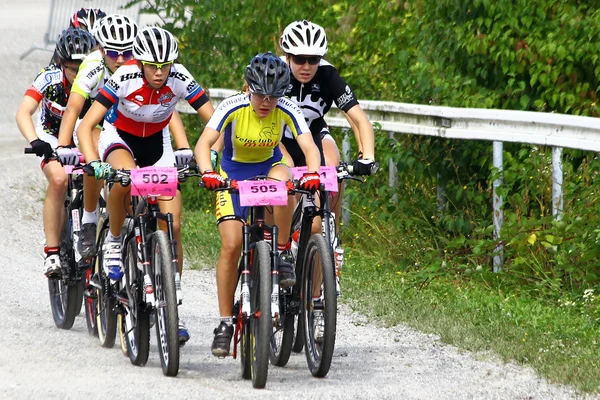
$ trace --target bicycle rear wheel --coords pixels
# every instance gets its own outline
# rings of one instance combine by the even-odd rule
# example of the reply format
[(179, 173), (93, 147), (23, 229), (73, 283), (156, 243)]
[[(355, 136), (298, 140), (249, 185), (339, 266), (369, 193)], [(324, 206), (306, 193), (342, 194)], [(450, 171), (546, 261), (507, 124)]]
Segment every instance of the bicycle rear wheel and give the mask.
[(116, 326), (117, 318), (114, 310), (115, 306), (115, 300), (112, 294), (112, 290), (109, 279), (104, 272), (103, 266), (103, 253), (101, 249), (108, 232), (108, 224), (104, 221), (108, 219), (108, 214), (104, 214), (99, 217), (98, 223), (99, 249), (94, 268), (94, 273), (97, 278), (100, 288), (95, 288), (96, 300), (96, 323), (99, 341), (102, 347), (111, 348), (114, 346), (116, 335)]
[(271, 278), (271, 250), (269, 245), (264, 241), (258, 241), (254, 250), (254, 260), (251, 273), (250, 304), (251, 308), (250, 324), (250, 351), (252, 383), (254, 388), (265, 388), (268, 373), (270, 342), (270, 338), (272, 331), (271, 302), (271, 293), (272, 289)]
[(127, 354), (132, 364), (139, 366), (145, 365), (149, 357), (150, 339), (150, 329), (149, 324), (150, 312), (142, 296), (143, 290), (143, 277), (142, 273), (137, 266), (137, 245), (135, 237), (128, 240), (126, 250), (125, 260), (124, 264), (125, 268), (125, 282), (128, 293), (128, 305), (125, 309), (125, 313), (122, 317), (122, 324), (120, 328), (122, 331), (122, 339), (125, 345), (125, 349), (122, 349), (124, 354)]
[(152, 233), (152, 265), (153, 277), (156, 300), (158, 305), (156, 309), (156, 327), (157, 341), (163, 374), (167, 376), (174, 376), (178, 375), (180, 350), (178, 332), (178, 305), (175, 286), (175, 273), (170, 245), (166, 233), (160, 230)]
[[(84, 305), (85, 312), (86, 322), (88, 333), (92, 336), (98, 336), (96, 321), (97, 300), (96, 293), (95, 289), (90, 286), (90, 279), (93, 273), (93, 267), (86, 270), (82, 281), (84, 285), (88, 292), (88, 295), (85, 296), (83, 301)], [(91, 265), (95, 265), (95, 260), (94, 260)]]
[(279, 294), (279, 308), (280, 315), (278, 321), (273, 323), (272, 333), (270, 341), (270, 360), (272, 364), (281, 367), (286, 365), (289, 360), (292, 351), (294, 336), (294, 323), (295, 317), (291, 309), (292, 294), (290, 293), (290, 289), (280, 289)]
[(80, 282), (77, 280), (78, 266), (75, 259), (71, 237), (71, 225), (68, 207), (65, 211), (65, 219), (60, 240), (60, 258), (62, 273), (61, 279), (48, 279), (48, 284), (51, 308), (55, 324), (58, 328), (67, 330), (72, 327), (75, 319), (80, 310), (78, 306), (77, 301), (81, 302)]
[[(312, 375), (316, 377), (325, 377), (330, 369), (335, 344), (337, 311), (337, 300), (335, 278), (335, 274), (331, 249), (323, 236), (319, 234), (311, 235), (307, 246), (304, 264), (304, 269), (302, 288), (302, 306), (301, 317), (307, 363)], [(320, 295), (319, 300), (314, 302), (315, 293)]]

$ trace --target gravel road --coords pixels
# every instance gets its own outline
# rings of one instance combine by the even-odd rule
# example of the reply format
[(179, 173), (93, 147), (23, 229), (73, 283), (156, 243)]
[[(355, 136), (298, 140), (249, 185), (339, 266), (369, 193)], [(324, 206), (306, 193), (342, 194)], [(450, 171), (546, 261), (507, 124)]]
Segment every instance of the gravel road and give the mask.
[(344, 399), (351, 398), (396, 399), (561, 399), (584, 398), (569, 387), (552, 385), (539, 378), (528, 368), (477, 357), (441, 343), (437, 337), (420, 333), (404, 326), (380, 328), (342, 305), (338, 319), (338, 336), (332, 370), (325, 379), (312, 378), (307, 368), (304, 355), (294, 355), (286, 368), (270, 368), (266, 390), (253, 390), (249, 381), (241, 380), (238, 361), (232, 359), (220, 360), (209, 355), (212, 331), (217, 321), (216, 293), (213, 270), (209, 268), (201, 271), (186, 270), (183, 279), (185, 299), (181, 311), (193, 337), (183, 349), (179, 376), (167, 379), (162, 374), (154, 337), (149, 362), (145, 367), (136, 367), (123, 357), (119, 348), (104, 349), (87, 333), (84, 314), (79, 316), (71, 330), (62, 332), (54, 326), (48, 300), (47, 284), (42, 272), (42, 232), (41, 209), (45, 183), (35, 157), (22, 155), (25, 143), (17, 129), (14, 116), (22, 95), (37, 73), (50, 58), (50, 53), (37, 51), (21, 62), (17, 57), (33, 43), (41, 41), (49, 13), (47, 0), (0, 1), (0, 52), (2, 63), (0, 78), (2, 87), (0, 125), (0, 205), (0, 217), (4, 222), (0, 227), (0, 254), (2, 258), (0, 285), (0, 399), (131, 398), (231, 398), (235, 397), (250, 398)]

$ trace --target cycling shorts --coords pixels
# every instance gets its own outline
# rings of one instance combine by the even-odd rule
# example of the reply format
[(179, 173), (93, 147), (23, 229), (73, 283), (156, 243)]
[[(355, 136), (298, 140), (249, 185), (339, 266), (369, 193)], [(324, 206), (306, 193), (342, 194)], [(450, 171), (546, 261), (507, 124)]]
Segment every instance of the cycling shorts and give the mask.
[(137, 136), (118, 129), (113, 125), (105, 121), (99, 138), (98, 148), (102, 161), (106, 161), (109, 154), (113, 151), (119, 149), (125, 149), (132, 155), (138, 167), (157, 166), (175, 166), (175, 158), (171, 143), (170, 132), (167, 125), (160, 131), (148, 136), (144, 137)]
[[(286, 165), (280, 154), (261, 163), (245, 163), (223, 160), (221, 166), (221, 175), (225, 178), (239, 181), (249, 179), (258, 176), (266, 176), (273, 167), (281, 164)], [(250, 207), (241, 207), (238, 193), (231, 193), (227, 191), (218, 191), (216, 198), (216, 216), (217, 224), (229, 220), (237, 220), (243, 223), (247, 220)]]

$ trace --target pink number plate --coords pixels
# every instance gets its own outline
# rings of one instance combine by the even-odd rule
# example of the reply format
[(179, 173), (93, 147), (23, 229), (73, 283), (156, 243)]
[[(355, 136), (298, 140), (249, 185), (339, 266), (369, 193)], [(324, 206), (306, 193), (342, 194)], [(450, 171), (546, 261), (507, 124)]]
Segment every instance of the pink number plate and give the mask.
[(280, 181), (260, 180), (249, 180), (247, 181), (238, 181), (240, 201), (240, 206), (278, 206), (287, 205), (288, 199), (288, 194), (285, 182)]
[(175, 196), (177, 189), (177, 168), (173, 167), (145, 167), (143, 168), (134, 169), (130, 171), (131, 179), (131, 195), (140, 196), (148, 196), (152, 195), (159, 196)]
[(75, 166), (71, 165), (66, 165), (64, 166), (65, 172), (66, 174), (70, 174), (77, 175), (83, 174), (83, 170), (81, 169), (74, 170)]
[[(337, 172), (336, 167), (332, 166), (321, 166), (319, 170), (320, 178), (325, 187), (325, 190), (332, 192), (338, 192), (338, 185)], [(295, 180), (296, 179), (300, 179), (304, 173), (308, 171), (307, 165), (302, 167), (297, 167), (291, 168)]]

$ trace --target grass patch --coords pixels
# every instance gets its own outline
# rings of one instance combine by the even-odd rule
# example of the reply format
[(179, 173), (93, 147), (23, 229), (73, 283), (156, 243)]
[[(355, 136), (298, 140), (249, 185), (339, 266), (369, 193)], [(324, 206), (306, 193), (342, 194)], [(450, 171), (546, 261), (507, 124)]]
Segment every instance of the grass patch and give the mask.
[[(491, 280), (502, 280), (502, 274), (486, 274), (475, 272), (469, 277), (453, 277), (443, 276), (424, 282), (422, 270), (416, 267), (408, 268), (400, 266), (402, 252), (416, 249), (415, 238), (398, 240), (395, 254), (391, 255), (387, 246), (377, 246), (378, 236), (393, 238), (392, 232), (377, 233), (366, 230), (362, 235), (345, 238), (346, 259), (342, 274), (343, 299), (355, 309), (373, 319), (387, 325), (405, 323), (420, 331), (439, 335), (443, 341), (462, 349), (475, 352), (476, 356), (494, 354), (503, 360), (529, 365), (551, 382), (571, 385), (580, 391), (597, 392), (600, 384), (600, 351), (598, 346), (600, 311), (600, 293), (597, 299), (593, 291), (553, 301), (537, 298), (534, 292), (527, 292), (521, 287), (505, 287)], [(214, 217), (214, 200), (210, 198), (197, 198), (184, 207), (182, 232), (186, 257), (193, 269), (216, 265), (220, 244)]]
[(492, 352), (504, 360), (530, 365), (542, 376), (555, 383), (569, 384), (582, 391), (597, 391), (600, 384), (600, 352), (598, 348), (599, 327), (593, 316), (597, 301), (590, 291), (584, 298), (566, 299), (556, 304), (550, 304), (528, 296), (522, 296), (518, 292), (506, 293), (499, 290), (491, 290), (490, 284), (483, 281), (440, 278), (421, 286), (415, 283), (414, 276), (391, 265), (382, 264), (380, 257), (363, 257), (350, 249), (343, 272), (343, 286), (345, 298), (354, 308), (370, 317), (390, 325), (402, 322), (422, 332), (439, 334), (442, 341), (473, 352)]

